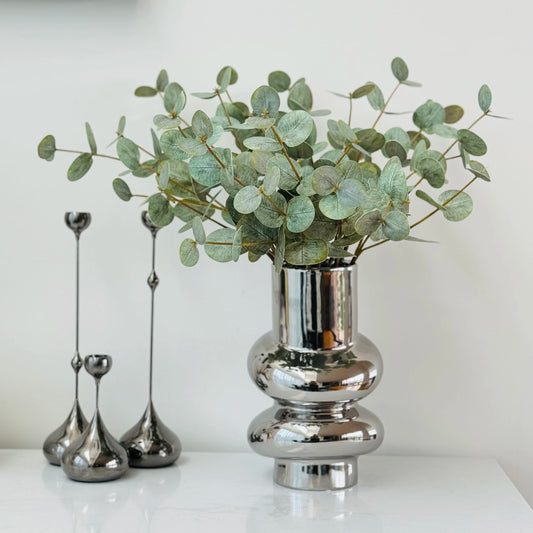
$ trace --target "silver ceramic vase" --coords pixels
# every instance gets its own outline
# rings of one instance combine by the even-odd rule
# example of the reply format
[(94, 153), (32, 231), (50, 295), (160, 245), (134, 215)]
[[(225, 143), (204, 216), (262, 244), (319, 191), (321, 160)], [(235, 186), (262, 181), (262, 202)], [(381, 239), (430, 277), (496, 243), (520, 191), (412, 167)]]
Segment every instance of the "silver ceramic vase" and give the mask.
[(357, 281), (355, 265), (336, 268), (284, 268), (278, 275), (273, 269), (273, 329), (258, 340), (252, 348), (248, 360), (249, 374), (259, 388), (274, 400), (274, 406), (258, 415), (251, 423), (248, 432), (249, 443), (255, 452), (275, 459), (274, 479), (278, 484), (295, 489), (316, 490), (344, 489), (357, 484), (357, 457), (378, 449), (383, 439), (383, 425), (374, 414), (359, 405), (359, 401), (375, 389), (382, 374), (382, 361), (379, 351), (372, 342), (357, 331)]

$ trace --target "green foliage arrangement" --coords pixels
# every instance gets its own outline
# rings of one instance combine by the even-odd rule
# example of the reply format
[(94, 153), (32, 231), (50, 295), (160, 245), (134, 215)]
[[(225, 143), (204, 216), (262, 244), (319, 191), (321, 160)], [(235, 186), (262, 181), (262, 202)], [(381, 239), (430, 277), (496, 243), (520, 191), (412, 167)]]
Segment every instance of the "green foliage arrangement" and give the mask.
[[(120, 119), (116, 133), (116, 157), (99, 153), (91, 127), (86, 123), (89, 151), (59, 149), (52, 134), (47, 136), (38, 145), (38, 156), (50, 162), (57, 151), (78, 153), (66, 175), (70, 181), (80, 180), (89, 170), (96, 156), (120, 161), (127, 168), (112, 183), (115, 192), (123, 201), (142, 196), (154, 223), (163, 227), (178, 219), (184, 223), (179, 231), (192, 230), (192, 237), (182, 240), (179, 252), (182, 263), (191, 267), (198, 262), (200, 245), (209, 257), (220, 262), (236, 261), (245, 253), (252, 262), (267, 254), (279, 270), (285, 265), (341, 265), (355, 262), (363, 252), (389, 241), (410, 240), (428, 242), (411, 235), (412, 230), (438, 212), (451, 221), (461, 221), (472, 212), (472, 199), (464, 190), (478, 179), (490, 181), (488, 172), (480, 162), (470, 159), (486, 154), (487, 144), (471, 129), (485, 116), (491, 116), (491, 90), (484, 84), (477, 95), (481, 114), (468, 128), (451, 127), (463, 117), (464, 111), (459, 105), (443, 106), (431, 99), (421, 105), (411, 114), (415, 128), (408, 131), (396, 126), (381, 132), (376, 129), (381, 118), (386, 114), (392, 97), (401, 86), (421, 86), (408, 79), (408, 67), (401, 58), (395, 58), (390, 65), (397, 84), (386, 101), (378, 85), (369, 82), (347, 94), (333, 93), (349, 101), (348, 120), (327, 120), (327, 142), (318, 142), (314, 117), (330, 114), (325, 110), (313, 110), (313, 94), (303, 78), (293, 83), (288, 75), (280, 71), (270, 73), (267, 84), (256, 89), (251, 96), (250, 105), (232, 100), (227, 89), (238, 81), (237, 71), (225, 66), (217, 75), (217, 87), (211, 92), (191, 94), (201, 99), (218, 99), (219, 104), (213, 117), (200, 110), (193, 113), (190, 125), (182, 116), (188, 99), (182, 86), (169, 80), (165, 69), (159, 73), (155, 85), (138, 87), (134, 93), (140, 97), (161, 96), (165, 112), (152, 118), (161, 135), (151, 128), (153, 151), (146, 150), (124, 135), (126, 119)], [(471, 178), (462, 188), (445, 189), (436, 199), (421, 189), (421, 184), (440, 190), (447, 182), (448, 160), (459, 158)], [(365, 97), (377, 115), (371, 127), (352, 127), (352, 103)], [(149, 197), (133, 193), (123, 178), (126, 174), (138, 179), (153, 177), (158, 191)], [(414, 199), (427, 203), (433, 209), (416, 222), (410, 222), (409, 213)], [(450, 145), (442, 152), (430, 146), (435, 136), (450, 140)], [(235, 150), (217, 145), (228, 134)], [(281, 94), (286, 94), (287, 110), (281, 110)], [(219, 227), (206, 235), (208, 225)]]

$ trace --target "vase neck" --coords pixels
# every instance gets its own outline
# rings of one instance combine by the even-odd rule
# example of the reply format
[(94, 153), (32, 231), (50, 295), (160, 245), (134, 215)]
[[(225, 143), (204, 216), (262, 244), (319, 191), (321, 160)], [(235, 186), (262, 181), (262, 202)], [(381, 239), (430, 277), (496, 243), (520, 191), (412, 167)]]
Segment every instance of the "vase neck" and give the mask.
[(279, 343), (291, 348), (315, 350), (329, 350), (346, 349), (354, 343), (357, 332), (357, 300), (356, 265), (333, 269), (313, 269), (283, 268), (279, 274), (273, 270), (273, 333)]

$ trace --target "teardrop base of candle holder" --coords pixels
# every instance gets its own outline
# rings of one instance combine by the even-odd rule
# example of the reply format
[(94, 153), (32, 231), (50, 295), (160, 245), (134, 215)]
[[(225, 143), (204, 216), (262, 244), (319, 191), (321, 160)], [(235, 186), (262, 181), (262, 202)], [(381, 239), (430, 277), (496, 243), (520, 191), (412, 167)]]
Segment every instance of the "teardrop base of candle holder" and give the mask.
[(97, 410), (91, 422), (82, 436), (67, 449), (63, 455), (61, 465), (67, 476), (72, 480), (86, 482), (100, 482), (113, 480), (122, 476), (129, 468), (126, 450), (120, 444), (110, 433), (105, 426)]
[(138, 468), (157, 468), (171, 465), (177, 460), (181, 452), (181, 444), (179, 439), (175, 433), (165, 426), (157, 414), (151, 401), (150, 401), (140, 421), (136, 424), (122, 436), (121, 441), (122, 446), (127, 450), (130, 466)]
[(78, 400), (75, 400), (72, 408), (65, 422), (50, 434), (46, 439), (43, 445), (43, 452), (49, 463), (56, 466), (60, 466), (62, 457), (66, 449), (83, 434), (89, 424), (83, 413), (79, 404)]

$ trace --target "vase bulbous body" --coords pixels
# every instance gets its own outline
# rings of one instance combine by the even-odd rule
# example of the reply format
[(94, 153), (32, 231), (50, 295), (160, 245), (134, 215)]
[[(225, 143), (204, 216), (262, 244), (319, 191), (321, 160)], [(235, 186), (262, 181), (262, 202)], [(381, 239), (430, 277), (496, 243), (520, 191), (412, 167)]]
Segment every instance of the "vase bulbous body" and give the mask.
[(275, 459), (274, 479), (278, 484), (292, 488), (310, 490), (330, 490), (347, 488), (357, 483), (357, 456), (377, 450), (383, 439), (383, 427), (378, 417), (357, 403), (374, 390), (381, 378), (382, 360), (376, 345), (357, 331), (357, 273), (354, 265), (336, 268), (304, 268), (286, 267), (278, 274), (273, 269), (273, 329), (258, 340), (251, 349), (248, 360), (248, 367), (251, 378), (260, 389), (274, 400), (274, 405), (257, 416), (249, 425), (248, 436), (250, 445), (255, 452)]

